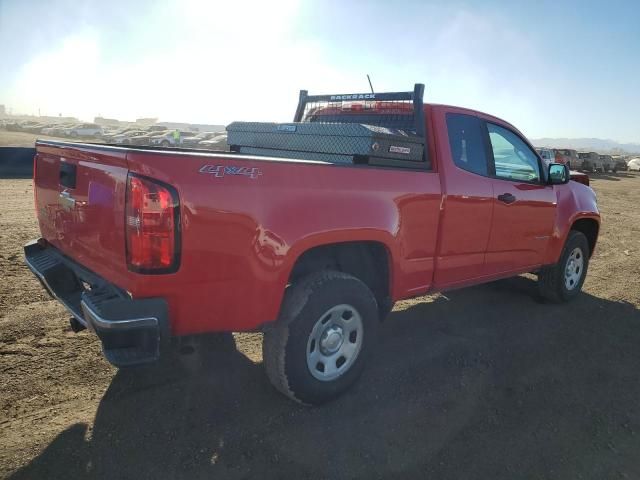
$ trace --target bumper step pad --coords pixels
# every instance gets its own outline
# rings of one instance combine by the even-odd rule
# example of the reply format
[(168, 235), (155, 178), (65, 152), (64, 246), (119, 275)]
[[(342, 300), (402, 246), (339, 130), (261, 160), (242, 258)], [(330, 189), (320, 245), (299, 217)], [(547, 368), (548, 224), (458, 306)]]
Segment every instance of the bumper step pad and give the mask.
[(54, 247), (40, 240), (28, 243), (24, 248), (26, 263), (50, 294), (64, 305), (76, 320), (97, 334), (101, 341), (104, 354), (108, 361), (118, 367), (137, 365), (157, 360), (164, 345), (169, 340), (169, 329), (168, 308), (165, 300), (160, 298), (132, 299), (123, 291), (65, 256)]

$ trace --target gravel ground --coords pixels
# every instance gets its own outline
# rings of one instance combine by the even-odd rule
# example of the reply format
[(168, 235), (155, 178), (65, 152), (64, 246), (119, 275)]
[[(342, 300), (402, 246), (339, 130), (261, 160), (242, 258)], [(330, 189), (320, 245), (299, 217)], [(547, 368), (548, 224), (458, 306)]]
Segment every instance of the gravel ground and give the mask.
[(85, 478), (317, 478), (550, 479), (640, 479), (640, 263), (640, 174), (597, 175), (594, 182), (603, 215), (603, 229), (585, 286), (585, 293), (569, 305), (558, 306), (537, 302), (533, 277), (527, 276), (400, 303), (381, 328), (381, 344), (360, 382), (339, 400), (320, 408), (304, 408), (275, 393), (262, 372), (260, 334), (215, 335), (194, 340), (195, 353), (177, 356), (159, 365), (119, 371), (103, 360), (97, 340), (88, 332), (71, 333), (66, 312), (47, 296), (22, 262), (21, 244), (37, 236), (30, 180), (0, 180), (0, 477), (20, 479)]

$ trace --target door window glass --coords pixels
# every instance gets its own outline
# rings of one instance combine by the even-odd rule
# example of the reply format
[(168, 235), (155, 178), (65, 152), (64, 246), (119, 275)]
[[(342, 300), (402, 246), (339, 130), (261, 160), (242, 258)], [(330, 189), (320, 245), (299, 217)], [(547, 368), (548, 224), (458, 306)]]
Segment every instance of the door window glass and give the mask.
[(541, 178), (538, 158), (534, 152), (514, 133), (509, 130), (494, 124), (488, 123), (487, 124), (494, 160), (496, 177), (508, 180), (532, 182), (539, 182)]

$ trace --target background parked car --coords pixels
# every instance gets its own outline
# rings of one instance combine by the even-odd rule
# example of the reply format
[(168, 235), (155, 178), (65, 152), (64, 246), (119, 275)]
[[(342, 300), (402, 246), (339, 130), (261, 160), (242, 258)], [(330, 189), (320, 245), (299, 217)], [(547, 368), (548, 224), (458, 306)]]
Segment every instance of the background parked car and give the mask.
[(143, 129), (149, 132), (161, 132), (166, 131), (169, 129), (165, 126), (159, 125), (153, 125)]
[(109, 137), (113, 136), (119, 133), (122, 129), (120, 128), (107, 127), (103, 127), (103, 131), (101, 135), (101, 138), (105, 139)]
[(155, 137), (164, 135), (164, 131), (151, 131), (145, 130), (146, 133), (143, 135), (138, 135), (130, 138), (130, 145), (151, 145), (151, 139)]
[(632, 158), (632, 159), (628, 161), (627, 166), (628, 170), (631, 171), (640, 171), (640, 158)]
[(555, 153), (553, 149), (549, 148), (536, 148), (536, 150), (542, 159), (543, 161), (547, 166), (555, 161)]
[(208, 140), (220, 135), (220, 132), (200, 132), (200, 133), (183, 139), (182, 143), (182, 147), (189, 148), (197, 148), (199, 143), (203, 141)]
[[(165, 147), (176, 146), (173, 134), (175, 130), (169, 130), (162, 132), (156, 136), (150, 137), (150, 145), (155, 146), (160, 146)], [(195, 136), (197, 132), (184, 131), (180, 131), (181, 144), (177, 146), (181, 146), (185, 138)]]
[(31, 126), (36, 124), (36, 122), (30, 121), (14, 121), (16, 122), (9, 123), (7, 124), (6, 129), (9, 131), (16, 131), (18, 132), (23, 131)]
[(132, 145), (133, 139), (137, 137), (141, 137), (142, 136), (147, 135), (148, 132), (141, 130), (132, 130), (115, 136), (111, 139), (111, 143), (116, 144)]
[(50, 124), (44, 123), (34, 123), (23, 127), (22, 131), (30, 133), (41, 133), (42, 129), (46, 128), (50, 126)]
[(611, 156), (612, 155), (599, 155), (600, 159), (602, 163), (602, 172), (613, 171), (615, 172), (615, 165)]
[(617, 155), (619, 156), (614, 156), (612, 157), (614, 164), (614, 171), (626, 171), (628, 170), (627, 163), (624, 158), (625, 157)]
[(109, 133), (103, 133), (102, 138), (106, 143), (115, 143), (114, 141), (115, 137), (126, 134), (128, 132), (137, 131), (138, 129), (131, 127), (125, 127), (127, 128), (122, 128), (116, 131), (112, 131)]
[(73, 127), (63, 130), (62, 133), (67, 136), (75, 138), (76, 137), (94, 137), (102, 134), (103, 130), (101, 126), (94, 123), (81, 123), (83, 124), (78, 124)]
[(55, 124), (48, 127), (42, 129), (40, 133), (51, 136), (61, 136), (63, 131), (63, 130), (71, 128), (75, 126), (75, 123), (63, 123), (59, 124)]
[(556, 163), (562, 163), (567, 165), (571, 169), (578, 169), (581, 164), (576, 150), (570, 149), (554, 149), (555, 153), (555, 159)]
[(198, 147), (213, 150), (228, 150), (227, 137), (227, 133), (222, 133), (208, 140), (203, 141), (199, 142)]
[(600, 171), (602, 167), (602, 163), (599, 156), (596, 152), (578, 152), (578, 158), (582, 161), (581, 170), (586, 171), (593, 172)]

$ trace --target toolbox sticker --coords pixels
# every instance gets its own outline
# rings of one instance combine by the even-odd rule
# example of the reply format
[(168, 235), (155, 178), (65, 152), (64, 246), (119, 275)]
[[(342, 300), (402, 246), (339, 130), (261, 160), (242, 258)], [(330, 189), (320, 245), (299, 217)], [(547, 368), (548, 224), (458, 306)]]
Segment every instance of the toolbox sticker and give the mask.
[(411, 149), (407, 147), (395, 146), (394, 147), (393, 145), (389, 147), (389, 153), (405, 154), (409, 154), (411, 153)]
[(295, 125), (278, 125), (276, 129), (278, 130), (276, 131), (282, 131), (292, 133), (296, 132), (297, 128), (297, 126)]

